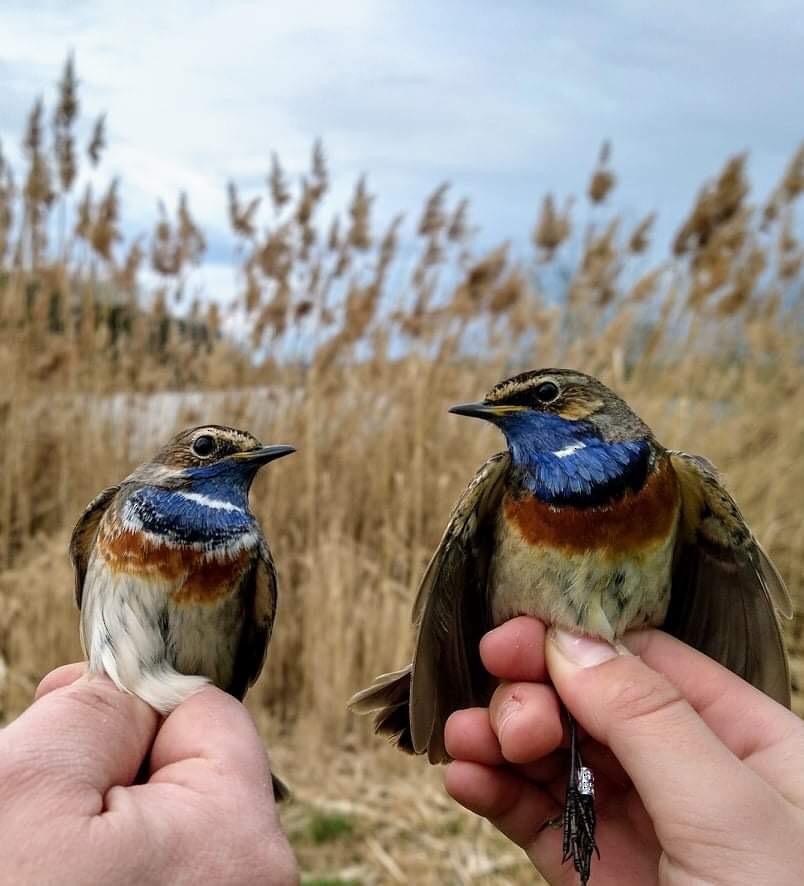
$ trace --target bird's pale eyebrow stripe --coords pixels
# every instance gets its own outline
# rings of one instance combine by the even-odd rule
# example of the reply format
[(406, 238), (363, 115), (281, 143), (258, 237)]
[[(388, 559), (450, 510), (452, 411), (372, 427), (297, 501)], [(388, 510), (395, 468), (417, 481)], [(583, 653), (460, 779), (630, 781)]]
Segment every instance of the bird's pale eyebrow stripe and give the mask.
[(559, 450), (553, 452), (552, 454), (561, 459), (568, 457), (577, 451), (586, 448), (586, 443), (579, 441)]
[(190, 492), (179, 492), (178, 494), (183, 498), (197, 503), (205, 507), (212, 509), (228, 511), (244, 512), (243, 508), (224, 500), (215, 499), (200, 493)]

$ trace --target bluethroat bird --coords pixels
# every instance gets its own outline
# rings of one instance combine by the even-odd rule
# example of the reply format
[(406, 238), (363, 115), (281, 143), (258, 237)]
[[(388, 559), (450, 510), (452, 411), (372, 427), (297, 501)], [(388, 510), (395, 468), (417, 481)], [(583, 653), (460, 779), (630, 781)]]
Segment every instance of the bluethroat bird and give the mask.
[[(492, 422), (506, 437), (507, 451), (494, 455), (483, 465), (454, 508), (442, 539), (424, 574), (412, 612), (417, 632), (412, 664), (394, 673), (382, 675), (350, 701), (353, 711), (374, 713), (377, 732), (390, 736), (405, 751), (427, 755), (432, 763), (447, 761), (443, 726), (456, 709), (487, 705), (492, 689), (479, 657), (478, 642), (489, 629), (517, 615), (536, 616), (551, 624), (616, 643), (628, 629), (657, 625), (721, 663), (782, 704), (790, 706), (789, 671), (778, 615), (791, 616), (791, 602), (779, 573), (752, 534), (714, 467), (705, 458), (663, 448), (650, 429), (620, 397), (592, 376), (566, 369), (543, 369), (518, 375), (494, 386), (482, 402), (452, 407), (451, 412)], [(582, 764), (570, 716), (570, 770), (564, 814), (564, 860), (572, 859), (584, 885), (588, 881), (594, 842), (593, 774)]]
[[(207, 683), (212, 683), (241, 700), (262, 670), (278, 604), (276, 572), (263, 531), (249, 507), (249, 489), (259, 468), (296, 450), (287, 445), (264, 446), (250, 433), (212, 424), (183, 431), (158, 452), (152, 462), (143, 464), (119, 484), (105, 489), (87, 507), (73, 530), (69, 550), (75, 573), (75, 597), (80, 610), (80, 635), (90, 672), (105, 672), (121, 690), (132, 693), (165, 715)], [(286, 795), (284, 784), (274, 779), (276, 798)]]

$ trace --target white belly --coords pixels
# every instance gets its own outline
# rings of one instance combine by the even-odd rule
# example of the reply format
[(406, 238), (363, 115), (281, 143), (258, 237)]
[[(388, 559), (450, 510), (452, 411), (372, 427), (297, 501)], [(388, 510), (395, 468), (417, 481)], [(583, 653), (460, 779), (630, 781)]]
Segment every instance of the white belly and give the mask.
[(176, 605), (169, 596), (176, 588), (169, 582), (113, 571), (102, 557), (92, 554), (84, 585), (81, 615), (81, 639), (91, 670), (106, 672), (119, 688), (137, 695), (162, 713), (168, 713), (196, 690), (210, 681), (224, 688), (230, 685), (235, 657), (242, 627), (243, 610), (239, 595), (234, 594), (200, 605)]
[(495, 553), (490, 567), (489, 586), (492, 603), (492, 617), (496, 625), (518, 615), (532, 615), (552, 624), (614, 641), (630, 628), (661, 623), (664, 619), (669, 601), (675, 533), (640, 550), (639, 554), (616, 554), (610, 551), (565, 552), (542, 546), (535, 547), (527, 542), (505, 520), (501, 513), (497, 526)]

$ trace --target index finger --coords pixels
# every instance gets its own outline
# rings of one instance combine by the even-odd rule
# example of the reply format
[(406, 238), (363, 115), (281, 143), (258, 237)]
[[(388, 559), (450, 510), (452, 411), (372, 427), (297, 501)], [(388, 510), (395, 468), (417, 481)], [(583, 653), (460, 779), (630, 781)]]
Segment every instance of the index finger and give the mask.
[(504, 681), (513, 682), (544, 682), (548, 680), (544, 654), (546, 629), (544, 623), (538, 619), (527, 616), (519, 616), (508, 621), (489, 632), (480, 641), (480, 654), (485, 668), (493, 675)]
[(44, 676), (36, 688), (34, 696), (35, 701), (55, 690), (72, 684), (87, 672), (87, 662), (75, 662), (58, 667)]

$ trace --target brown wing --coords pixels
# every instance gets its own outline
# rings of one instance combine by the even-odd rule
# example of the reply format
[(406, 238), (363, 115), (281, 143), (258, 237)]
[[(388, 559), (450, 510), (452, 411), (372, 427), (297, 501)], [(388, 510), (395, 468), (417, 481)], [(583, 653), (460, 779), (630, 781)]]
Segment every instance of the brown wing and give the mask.
[[(240, 588), (245, 610), (241, 636), (236, 656), (232, 682), (228, 689), (229, 693), (241, 700), (260, 675), (264, 664), (275, 618), (277, 598), (277, 582), (275, 568), (267, 545), (263, 543), (260, 547), (258, 556), (244, 577)], [(272, 772), (272, 782), (275, 800), (279, 802), (287, 800), (290, 795), (288, 787), (276, 774)]]
[(680, 481), (682, 500), (681, 528), (677, 547), (671, 599), (664, 629), (716, 660), (782, 704), (790, 707), (790, 684), (788, 663), (778, 616), (791, 617), (791, 601), (780, 575), (751, 533), (737, 505), (722, 485), (716, 470), (706, 459), (681, 452), (671, 452), (671, 461)]
[(508, 452), (495, 455), (483, 465), (453, 510), (448, 525), (422, 580), (414, 607), (414, 620), (419, 624), (411, 677), (410, 714), (412, 745), (416, 753), (428, 752), (431, 763), (448, 759), (444, 746), (443, 730), (447, 717), (455, 710), (484, 702), (488, 678), (481, 664), (478, 649), (480, 638), (491, 626), (486, 580), (493, 546), (493, 519), (502, 496), (503, 481), (510, 463)]
[(238, 699), (242, 699), (261, 673), (265, 660), (275, 617), (277, 598), (277, 586), (276, 573), (268, 547), (264, 543), (260, 548), (258, 557), (244, 576), (240, 591), (242, 595), (245, 612), (241, 637), (236, 657), (232, 683), (228, 691)]
[(82, 604), (83, 587), (90, 556), (96, 537), (99, 524), (103, 516), (121, 486), (117, 485), (106, 488), (90, 502), (74, 527), (70, 540), (69, 553), (75, 574), (75, 599), (79, 610)]

